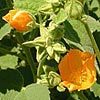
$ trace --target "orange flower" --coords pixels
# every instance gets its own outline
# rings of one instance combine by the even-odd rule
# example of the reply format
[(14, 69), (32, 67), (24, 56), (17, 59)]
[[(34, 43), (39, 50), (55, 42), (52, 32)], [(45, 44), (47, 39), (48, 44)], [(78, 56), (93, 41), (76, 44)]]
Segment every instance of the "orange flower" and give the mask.
[(96, 80), (96, 70), (94, 65), (94, 61), (96, 57), (94, 54), (90, 54), (89, 52), (82, 52), (76, 49), (71, 49), (68, 54), (64, 56), (64, 59), (63, 57), (59, 65), (59, 69), (62, 81), (59, 85), (62, 86), (67, 87), (69, 91), (78, 90), (78, 91), (87, 89), (91, 87), (94, 83)]
[(15, 10), (10, 10), (9, 13), (4, 16), (3, 15), (3, 19), (7, 22), (14, 28), (18, 31), (28, 31), (31, 24), (31, 26), (34, 25), (35, 25), (35, 21), (33, 21), (33, 19), (31, 15), (26, 11), (22, 11), (17, 9)]

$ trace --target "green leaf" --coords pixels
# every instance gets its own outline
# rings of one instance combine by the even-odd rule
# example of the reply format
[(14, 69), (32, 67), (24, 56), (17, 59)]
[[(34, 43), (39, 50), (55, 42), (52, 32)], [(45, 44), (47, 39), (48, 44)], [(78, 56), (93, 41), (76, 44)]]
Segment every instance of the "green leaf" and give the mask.
[(48, 46), (46, 49), (48, 54), (49, 54), (50, 58), (51, 56), (52, 58), (54, 51), (52, 46)]
[(95, 83), (90, 89), (90, 91), (92, 91), (94, 93), (95, 97), (99, 96), (100, 98), (100, 84), (96, 82)]
[(68, 16), (64, 9), (60, 9), (60, 11), (55, 15), (53, 15), (53, 21), (57, 24), (59, 24), (63, 22), (67, 19)]
[(62, 42), (60, 43), (54, 43), (53, 45), (53, 49), (57, 52), (61, 53), (65, 53), (67, 51), (65, 46)]
[(39, 11), (43, 13), (44, 14), (51, 14), (53, 12), (52, 5), (51, 3), (46, 3), (48, 4), (45, 4), (39, 8)]
[(48, 35), (48, 29), (45, 27), (41, 25), (40, 26), (40, 35), (44, 38), (46, 38)]
[(69, 22), (67, 21), (64, 23), (65, 25), (64, 24), (65, 28), (65, 38), (64, 38), (67, 43), (68, 43), (71, 48), (78, 48), (84, 51), (92, 52), (93, 54), (93, 50), (91, 42), (87, 32), (83, 24), (84, 23), (79, 22), (81, 21), (75, 20), (69, 20)]
[(11, 26), (9, 24), (5, 24), (0, 30), (0, 40), (2, 40), (4, 36), (5, 36), (9, 33), (10, 33), (11, 30)]
[(33, 15), (37, 14), (39, 10), (40, 7), (46, 3), (46, 1), (44, 0), (14, 0), (14, 8), (17, 9), (15, 8), (19, 9), (17, 8), (28, 11)]
[[(98, 0), (92, 0), (91, 5), (90, 7), (93, 12), (94, 14), (95, 12), (96, 17), (97, 15), (99, 19), (100, 17), (100, 1)], [(93, 15), (93, 14), (92, 13), (92, 15)]]
[(18, 57), (17, 57), (13, 55), (8, 54), (6, 55), (0, 56), (0, 65), (1, 69), (8, 69), (6, 68), (16, 69), (17, 61), (18, 61)]
[(93, 17), (89, 16), (88, 17), (87, 22), (91, 31), (92, 32), (97, 31), (95, 30), (100, 31), (100, 22), (95, 20)]
[(12, 90), (9, 91), (8, 90), (6, 94), (4, 94), (0, 93), (0, 100), (14, 100), (14, 99), (16, 96), (16, 94), (17, 96), (19, 92)]
[(29, 85), (21, 90), (21, 92), (19, 92), (12, 90), (6, 92), (8, 93), (4, 94), (0, 93), (0, 100), (35, 100), (33, 99), (38, 100), (50, 100), (49, 93), (49, 92), (48, 88), (42, 85), (38, 84), (33, 84)]
[(23, 45), (25, 45), (29, 47), (33, 47), (38, 46), (44, 47), (45, 45), (46, 40), (45, 39), (41, 37), (38, 37), (36, 38), (32, 41), (24, 42)]
[(35, 100), (33, 99), (38, 100), (50, 100), (48, 88), (42, 85), (38, 84), (30, 84), (32, 85), (28, 85), (26, 88), (22, 89), (22, 91), (18, 94), (14, 100)]
[(14, 89), (18, 91), (22, 88), (23, 84), (23, 78), (19, 71), (18, 70), (9, 69), (5, 70), (1, 70), (0, 73), (0, 91), (4, 93), (8, 90), (7, 89), (11, 90), (9, 89)]
[(56, 52), (54, 54), (54, 59), (55, 59), (58, 64), (60, 60), (60, 54)]

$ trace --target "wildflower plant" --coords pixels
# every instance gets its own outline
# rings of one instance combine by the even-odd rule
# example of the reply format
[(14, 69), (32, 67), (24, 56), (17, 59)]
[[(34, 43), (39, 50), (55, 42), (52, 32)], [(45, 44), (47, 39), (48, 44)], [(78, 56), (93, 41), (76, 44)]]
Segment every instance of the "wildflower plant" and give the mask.
[(100, 34), (100, 4), (99, 0), (1, 0), (0, 3), (0, 99), (5, 100), (47, 100), (100, 100), (100, 44), (99, 46), (100, 38), (99, 40)]

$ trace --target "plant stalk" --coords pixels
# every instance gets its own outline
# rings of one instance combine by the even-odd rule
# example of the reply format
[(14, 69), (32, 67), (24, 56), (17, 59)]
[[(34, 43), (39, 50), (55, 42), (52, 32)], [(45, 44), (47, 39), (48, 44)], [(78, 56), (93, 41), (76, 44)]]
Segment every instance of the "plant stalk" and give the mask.
[(80, 100), (88, 100), (84, 94), (83, 95), (83, 91), (76, 91), (75, 93), (79, 96)]
[(96, 43), (92, 33), (91, 32), (89, 27), (87, 23), (84, 23), (84, 25), (90, 38), (93, 48), (95, 51), (99, 64), (100, 64), (100, 52), (98, 47)]
[[(100, 52), (95, 40), (92, 33), (91, 32), (91, 31), (87, 23), (88, 22), (83, 22), (82, 20), (82, 22), (84, 25), (88, 34), (88, 35), (90, 38), (92, 45), (97, 57), (97, 59), (99, 63), (100, 66)], [(100, 74), (100, 72), (99, 69), (100, 71), (99, 67), (96, 67), (98, 74), (99, 76)]]
[(46, 55), (40, 60), (39, 65), (37, 71), (37, 77), (40, 77), (41, 74), (43, 69), (43, 65), (47, 57), (47, 55)]
[(16, 32), (15, 31), (15, 35), (18, 42), (21, 46), (24, 51), (25, 52), (27, 61), (30, 66), (33, 76), (33, 79), (35, 83), (36, 81), (36, 70), (35, 61), (33, 59), (32, 55), (30, 51), (30, 48), (27, 47), (21, 44), (25, 41), (24, 40), (22, 33)]

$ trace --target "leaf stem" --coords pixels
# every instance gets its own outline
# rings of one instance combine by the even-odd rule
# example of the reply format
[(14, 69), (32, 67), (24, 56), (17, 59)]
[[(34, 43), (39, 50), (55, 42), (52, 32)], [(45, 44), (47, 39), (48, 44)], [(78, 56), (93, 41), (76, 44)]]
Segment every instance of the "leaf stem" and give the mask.
[(79, 96), (80, 100), (88, 100), (84, 94), (83, 95), (83, 91), (76, 91), (75, 93)]
[(22, 54), (19, 53), (18, 55), (16, 52), (12, 52), (8, 50), (5, 48), (0, 47), (0, 53), (3, 54), (9, 54), (17, 56), (21, 59), (23, 60), (27, 60), (26, 59)]
[(22, 33), (16, 32), (15, 31), (15, 35), (18, 42), (21, 46), (24, 51), (25, 52), (27, 61), (30, 66), (33, 76), (33, 79), (35, 83), (36, 81), (36, 70), (35, 61), (34, 61), (31, 53), (29, 48), (21, 44), (24, 42), (24, 37), (23, 39)]
[(87, 23), (84, 23), (84, 25), (87, 31), (91, 41), (93, 47), (97, 56), (97, 58), (99, 62), (100, 65), (100, 52), (97, 45), (93, 36)]
[[(95, 40), (92, 33), (91, 32), (91, 31), (87, 23), (87, 22), (82, 21), (82, 22), (84, 25), (88, 34), (88, 35), (90, 38), (92, 45), (97, 57), (97, 59), (100, 65), (100, 52)], [(99, 68), (100, 67), (96, 68), (99, 75), (100, 75)]]
[(37, 71), (37, 77), (40, 77), (43, 67), (43, 65), (47, 57), (47, 55), (46, 55), (40, 60), (39, 65)]

